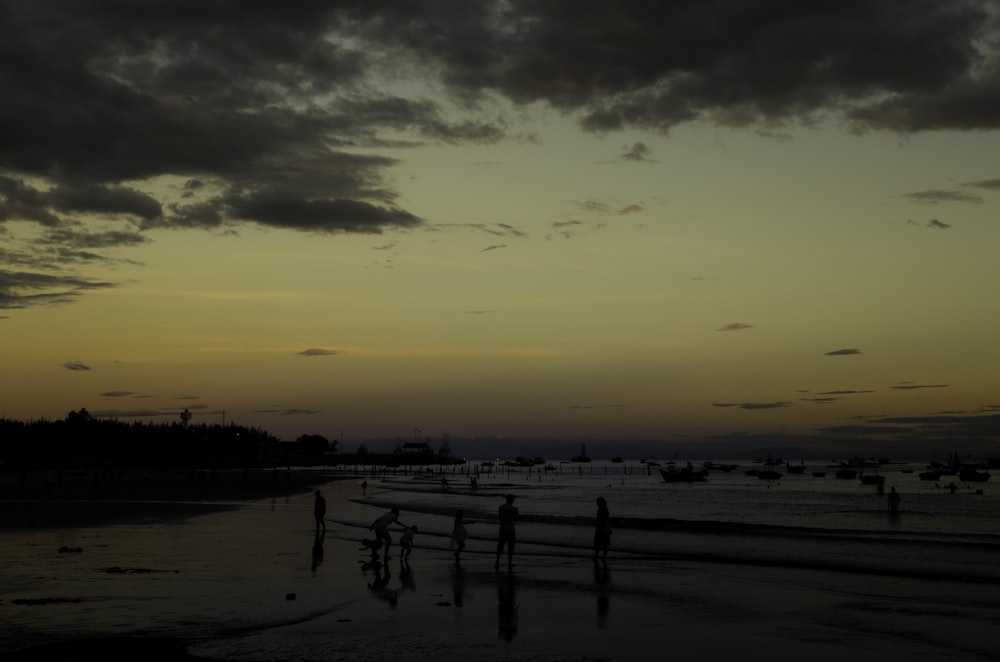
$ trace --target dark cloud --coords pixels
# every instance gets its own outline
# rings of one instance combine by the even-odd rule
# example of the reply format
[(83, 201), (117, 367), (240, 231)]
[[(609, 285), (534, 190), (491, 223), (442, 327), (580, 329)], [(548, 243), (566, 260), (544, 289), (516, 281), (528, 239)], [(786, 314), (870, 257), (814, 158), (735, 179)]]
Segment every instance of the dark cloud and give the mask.
[(70, 361), (62, 364), (62, 366), (68, 370), (75, 371), (90, 371), (91, 367), (81, 362), (77, 361)]
[(830, 356), (834, 356), (855, 355), (862, 354), (861, 350), (857, 348), (845, 348), (828, 352), (824, 355)]
[(961, 191), (937, 190), (922, 191), (903, 194), (903, 196), (920, 203), (930, 205), (943, 203), (956, 202), (980, 204), (984, 202), (981, 196)]
[(888, 387), (894, 390), (912, 390), (934, 388), (945, 388), (951, 386), (948, 384), (931, 384), (927, 385), (913, 384), (905, 383), (907, 384), (901, 384)]
[(977, 188), (992, 190), (1000, 190), (1000, 179), (990, 179), (986, 180), (982, 180), (974, 182), (967, 182), (962, 184), (963, 186)]
[(497, 244), (495, 245), (491, 245), (484, 248), (479, 252), (487, 252), (494, 251), (500, 249), (507, 248), (507, 244)]
[(332, 356), (344, 353), (340, 350), (334, 350), (319, 348), (310, 348), (297, 353), (301, 356)]
[(815, 404), (829, 404), (835, 402), (839, 400), (839, 398), (831, 397), (817, 397), (815, 398), (803, 398), (800, 400), (807, 402), (811, 402)]
[(258, 409), (253, 413), (266, 414), (275, 414), (283, 416), (312, 415), (323, 413), (322, 410), (318, 410), (306, 408), (286, 408), (274, 407), (276, 408), (264, 409)]
[(283, 416), (308, 415), (313, 415), (317, 414), (322, 413), (322, 410), (309, 409), (305, 408), (289, 408), (281, 411), (280, 414)]
[[(923, 227), (934, 229), (949, 229), (952, 225), (936, 219), (929, 219)], [(907, 224), (916, 226), (920, 226), (920, 224), (911, 219), (907, 220)]]
[(0, 309), (16, 309), (39, 305), (51, 305), (67, 303), (77, 300), (88, 291), (112, 287), (111, 283), (88, 280), (57, 273), (51, 274), (17, 271), (0, 270)]
[[(428, 143), (453, 145), (533, 138), (518, 126), (521, 111), (546, 106), (577, 119), (583, 129), (598, 132), (629, 128), (666, 132), (683, 123), (699, 121), (781, 135), (780, 127), (831, 119), (855, 129), (903, 133), (935, 129), (994, 129), (1000, 127), (997, 16), (993, 0), (815, 3), (781, 0), (744, 3), (710, 0), (545, 3), (516, 0), (504, 3), (416, 0), (412, 2), (268, 3), (235, 0), (126, 2), (42, 0), (0, 5), (0, 225), (21, 221), (52, 231), (44, 238), (80, 266), (109, 257), (101, 251), (138, 244), (137, 234), (155, 228), (230, 230), (242, 223), (321, 234), (383, 232), (425, 225), (419, 210), (402, 209), (389, 172), (399, 163), (379, 151)], [(19, 307), (74, 299), (78, 288), (26, 296), (0, 281), (0, 307)], [(977, 201), (968, 193), (931, 191), (910, 195), (920, 202)], [(625, 149), (625, 160), (648, 161), (649, 148), (640, 141)], [(67, 277), (41, 261), (34, 268), (50, 277)], [(31, 260), (31, 251), (7, 249), (20, 259)], [(988, 179), (971, 186), (996, 188)]]
[(593, 200), (573, 203), (584, 211), (598, 214), (609, 215), (617, 215), (621, 216), (634, 213), (645, 211), (645, 206), (635, 203), (622, 206), (613, 206), (607, 203)]
[(873, 390), (834, 390), (832, 391), (818, 392), (817, 395), (840, 395), (863, 394), (871, 393), (876, 392)]
[(651, 160), (650, 158), (652, 151), (647, 145), (641, 142), (636, 142), (631, 147), (627, 147), (625, 152), (619, 157), (625, 160), (635, 162), (647, 162)]
[(713, 403), (712, 406), (722, 408), (730, 408), (734, 407), (746, 410), (761, 410), (781, 408), (793, 406), (792, 402), (755, 402), (733, 403)]
[(717, 329), (717, 331), (724, 332), (733, 331), (737, 331), (749, 329), (754, 327), (754, 325), (740, 322), (733, 323), (727, 324)]
[(114, 398), (131, 396), (136, 395), (134, 392), (128, 391), (120, 391), (108, 391), (98, 394), (102, 397), (109, 398)]

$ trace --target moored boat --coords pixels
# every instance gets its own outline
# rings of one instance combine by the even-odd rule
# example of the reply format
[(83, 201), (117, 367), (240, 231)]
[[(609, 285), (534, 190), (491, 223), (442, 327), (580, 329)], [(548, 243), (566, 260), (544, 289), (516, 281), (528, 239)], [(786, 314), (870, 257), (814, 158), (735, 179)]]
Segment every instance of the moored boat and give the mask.
[(975, 467), (964, 467), (959, 470), (958, 476), (960, 481), (967, 482), (984, 482), (989, 480), (990, 476), (989, 472), (979, 472)]
[(877, 474), (866, 474), (862, 473), (859, 478), (861, 483), (867, 485), (880, 485), (884, 484), (885, 476)]
[(685, 482), (703, 482), (707, 481), (708, 469), (695, 470), (690, 464), (686, 467), (678, 469), (673, 463), (670, 463), (667, 468), (660, 468), (659, 470), (664, 482), (670, 483)]

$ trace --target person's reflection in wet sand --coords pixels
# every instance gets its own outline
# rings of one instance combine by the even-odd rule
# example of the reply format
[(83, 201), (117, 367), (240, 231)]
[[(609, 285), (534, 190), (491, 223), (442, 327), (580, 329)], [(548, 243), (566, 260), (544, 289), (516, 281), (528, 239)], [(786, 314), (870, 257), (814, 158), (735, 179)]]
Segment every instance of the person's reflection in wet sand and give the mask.
[(453, 597), (453, 603), (455, 607), (462, 607), (464, 602), (465, 584), (465, 579), (464, 570), (461, 565), (456, 564), (451, 567), (451, 585)]
[(389, 589), (388, 585), (391, 579), (391, 575), (388, 564), (384, 564), (376, 562), (372, 564), (375, 576), (367, 585), (375, 597), (388, 603), (391, 608), (395, 608), (398, 603), (398, 591)]
[(611, 587), (610, 572), (606, 564), (594, 564), (594, 590), (597, 601), (597, 622), (596, 624), (599, 629), (605, 629), (607, 626), (610, 604), (610, 591)]
[(314, 573), (323, 562), (324, 554), (323, 543), (325, 534), (325, 530), (318, 530), (315, 535), (312, 550), (312, 558), (311, 569)]
[(504, 574), (496, 573), (496, 582), (498, 601), (498, 637), (510, 642), (518, 633), (518, 612), (519, 608), (516, 598), (516, 577), (511, 571)]
[(400, 572), (399, 576), (400, 578), (401, 590), (412, 591), (416, 590), (414, 577), (412, 569), (408, 561), (401, 561), (400, 566)]

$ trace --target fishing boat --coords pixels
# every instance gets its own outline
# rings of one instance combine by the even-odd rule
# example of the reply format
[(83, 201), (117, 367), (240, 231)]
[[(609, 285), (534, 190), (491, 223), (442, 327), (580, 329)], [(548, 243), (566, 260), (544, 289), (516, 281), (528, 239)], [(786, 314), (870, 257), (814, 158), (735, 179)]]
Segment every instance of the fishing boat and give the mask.
[(740, 468), (738, 464), (722, 464), (709, 461), (705, 461), (703, 464), (704, 468), (713, 471), (722, 471), (728, 473)]
[(779, 465), (783, 463), (780, 459), (776, 462), (769, 455), (765, 463), (766, 467), (765, 469), (752, 469), (745, 472), (747, 476), (754, 476), (764, 480), (778, 480), (784, 477), (782, 473), (774, 469), (774, 465)]
[(862, 473), (859, 477), (861, 483), (867, 485), (880, 485), (884, 484), (885, 476), (878, 474), (866, 474)]
[(664, 482), (670, 483), (687, 482), (703, 482), (707, 481), (708, 470), (703, 468), (699, 470), (695, 470), (689, 461), (686, 467), (678, 469), (674, 462), (669, 462), (666, 468), (661, 467), (659, 470)]
[(958, 476), (960, 481), (967, 482), (983, 482), (988, 481), (991, 475), (987, 472), (980, 472), (974, 467), (964, 467), (959, 470)]
[(591, 458), (586, 454), (585, 444), (581, 444), (580, 453), (570, 458), (572, 462), (583, 463), (587, 463), (591, 462)]

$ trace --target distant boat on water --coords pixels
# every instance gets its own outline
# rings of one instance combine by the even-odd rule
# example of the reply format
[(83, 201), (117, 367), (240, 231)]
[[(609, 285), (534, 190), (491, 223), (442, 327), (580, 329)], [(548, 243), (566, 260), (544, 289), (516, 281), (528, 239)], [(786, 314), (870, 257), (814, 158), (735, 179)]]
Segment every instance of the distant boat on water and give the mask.
[(972, 467), (964, 467), (959, 470), (958, 476), (960, 481), (967, 482), (984, 482), (989, 480), (991, 475), (987, 472), (980, 472)]
[(708, 469), (704, 468), (696, 471), (689, 461), (686, 467), (678, 469), (674, 462), (669, 462), (666, 468), (660, 468), (659, 470), (664, 482), (671, 483), (686, 482), (703, 482), (707, 481)]
[(585, 444), (581, 444), (580, 451), (578, 455), (573, 456), (570, 458), (572, 462), (583, 463), (587, 463), (591, 462), (591, 458), (586, 454)]
[(878, 474), (866, 474), (862, 473), (860, 476), (860, 483), (867, 485), (880, 485), (884, 484), (885, 480), (885, 476)]

